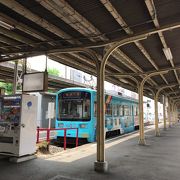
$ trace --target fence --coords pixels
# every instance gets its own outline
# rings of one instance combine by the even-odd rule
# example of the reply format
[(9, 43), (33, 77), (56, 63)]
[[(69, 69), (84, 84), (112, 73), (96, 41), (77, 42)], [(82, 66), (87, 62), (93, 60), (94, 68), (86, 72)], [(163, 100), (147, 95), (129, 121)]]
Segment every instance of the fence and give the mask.
[(76, 130), (76, 148), (78, 145), (78, 128), (37, 128), (37, 143), (41, 142), (40, 139), (40, 132), (42, 131), (46, 131), (47, 135), (46, 136), (46, 140), (49, 144), (51, 138), (50, 137), (50, 132), (53, 131), (57, 131), (61, 130), (64, 131), (64, 150), (66, 150), (66, 144), (67, 146), (66, 138), (67, 140), (66, 136), (66, 132), (69, 130), (74, 130), (72, 129)]

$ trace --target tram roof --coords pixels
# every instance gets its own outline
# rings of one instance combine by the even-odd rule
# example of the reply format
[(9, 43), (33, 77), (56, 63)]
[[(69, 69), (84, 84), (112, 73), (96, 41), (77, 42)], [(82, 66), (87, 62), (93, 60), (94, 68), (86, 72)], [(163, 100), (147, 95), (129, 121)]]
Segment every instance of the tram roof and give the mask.
[[(2, 0), (0, 2), (0, 62), (15, 60), (37, 55), (46, 54), (52, 59), (63, 64), (70, 66), (91, 74), (96, 75), (95, 66), (91, 58), (83, 52), (74, 52), (68, 53), (68, 48), (81, 47), (88, 47), (100, 57), (104, 54), (113, 43), (128, 38), (135, 36), (137, 34), (142, 34), (167, 27), (165, 32), (165, 30), (158, 32), (152, 34), (145, 39), (127, 44), (116, 49), (109, 59), (106, 66), (106, 73), (112, 76), (106, 76), (107, 81), (134, 91), (137, 90), (135, 82), (125, 76), (121, 77), (117, 76), (119, 72), (126, 75), (130, 73), (140, 81), (150, 72), (158, 71), (163, 69), (176, 68), (180, 67), (180, 40), (179, 42), (180, 32), (179, 26), (180, 24), (180, 1), (176, 0), (128, 0), (130, 1), (118, 0), (56, 0), (16, 0), (12, 1)], [(179, 85), (179, 79), (180, 69), (171, 69), (167, 74), (162, 73), (149, 79), (146, 84), (147, 87), (154, 90), (160, 87), (171, 85), (176, 85), (167, 89), (165, 93), (174, 98), (180, 96)], [(116, 73), (116, 77), (111, 75)]]

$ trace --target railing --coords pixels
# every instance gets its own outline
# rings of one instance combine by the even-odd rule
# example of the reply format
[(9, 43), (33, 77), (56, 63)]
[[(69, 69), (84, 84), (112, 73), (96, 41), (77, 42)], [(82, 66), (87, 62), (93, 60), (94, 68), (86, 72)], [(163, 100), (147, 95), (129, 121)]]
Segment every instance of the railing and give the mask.
[(63, 130), (64, 132), (64, 150), (66, 150), (66, 144), (67, 146), (66, 137), (66, 132), (69, 130), (74, 130), (72, 129), (76, 130), (76, 148), (78, 145), (78, 128), (37, 128), (37, 143), (41, 142), (43, 142), (39, 140), (40, 138), (40, 131), (46, 131), (47, 133), (46, 140), (49, 144), (50, 140), (50, 132), (52, 131), (56, 131)]

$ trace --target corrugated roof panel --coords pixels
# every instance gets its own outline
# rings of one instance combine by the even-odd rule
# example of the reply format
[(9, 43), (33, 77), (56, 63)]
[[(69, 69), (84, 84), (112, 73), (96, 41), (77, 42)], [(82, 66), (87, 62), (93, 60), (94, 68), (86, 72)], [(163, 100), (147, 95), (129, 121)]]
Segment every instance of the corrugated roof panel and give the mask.
[(153, 60), (159, 69), (162, 68), (170, 66), (169, 61), (168, 62), (164, 54), (162, 48), (163, 50), (163, 46), (158, 35), (156, 34), (154, 35), (149, 37), (145, 40), (142, 41), (142, 43), (144, 47), (147, 51), (150, 56)]
[(179, 41), (180, 33), (180, 29), (176, 29), (176, 30), (169, 31), (164, 33), (165, 38), (168, 46), (171, 50), (172, 56), (173, 56), (173, 60), (175, 65), (180, 65), (180, 57), (179, 59), (180, 55), (179, 56), (180, 48), (180, 39)]
[(76, 30), (69, 25), (67, 24), (48, 10), (42, 6), (38, 3), (34, 1), (30, 1), (26, 0), (25, 1), (19, 0), (17, 0), (20, 4), (27, 8), (32, 12), (38, 16), (46, 20), (50, 23), (51, 23), (57, 27), (58, 27), (65, 32), (71, 36), (78, 39), (84, 38), (85, 37)]
[(154, 27), (153, 23), (145, 4), (144, 0), (113, 0), (109, 1), (111, 2), (117, 11), (127, 24), (134, 32), (135, 33), (143, 31), (150, 29)]
[[(113, 35), (113, 32), (122, 28), (120, 26), (116, 21), (106, 9), (100, 1), (94, 0), (73, 0), (67, 0), (68, 3), (77, 11), (83, 16), (97, 28), (102, 33), (106, 33), (110, 34), (109, 38), (111, 38), (112, 35), (115, 38)], [(116, 34), (116, 38), (119, 37), (125, 36), (126, 34), (125, 32), (121, 31), (120, 32)]]
[(35, 23), (29, 20), (23, 16), (15, 12), (11, 9), (8, 8), (1, 4), (0, 5), (0, 12), (5, 14), (10, 17), (15, 19), (15, 20), (24, 24), (42, 33), (51, 38), (55, 40), (62, 39), (60, 38), (54, 34), (41, 27)]
[(154, 1), (156, 9), (158, 19), (161, 26), (167, 24), (172, 23), (179, 22), (180, 16), (180, 1), (178, 0), (165, 0), (161, 1), (155, 0), (157, 1)]
[(169, 71), (166, 75), (165, 73), (164, 76), (166, 79), (170, 84), (177, 83), (177, 81), (173, 71)]
[(141, 52), (135, 44), (133, 43), (134, 44), (129, 44), (121, 47), (122, 51), (126, 54), (127, 54), (127, 56), (131, 58), (135, 64), (136, 63), (139, 67), (141, 67), (142, 70), (145, 71), (155, 70), (151, 64)]

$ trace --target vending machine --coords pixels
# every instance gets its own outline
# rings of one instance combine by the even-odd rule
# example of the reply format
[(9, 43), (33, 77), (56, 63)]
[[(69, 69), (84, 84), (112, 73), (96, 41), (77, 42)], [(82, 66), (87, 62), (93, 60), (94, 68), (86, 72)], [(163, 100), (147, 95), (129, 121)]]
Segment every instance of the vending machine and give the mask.
[(37, 117), (37, 97), (32, 95), (13, 95), (11, 96), (0, 96), (0, 154), (8, 155), (13, 156), (19, 157), (32, 154), (35, 153), (36, 149), (36, 127)]

